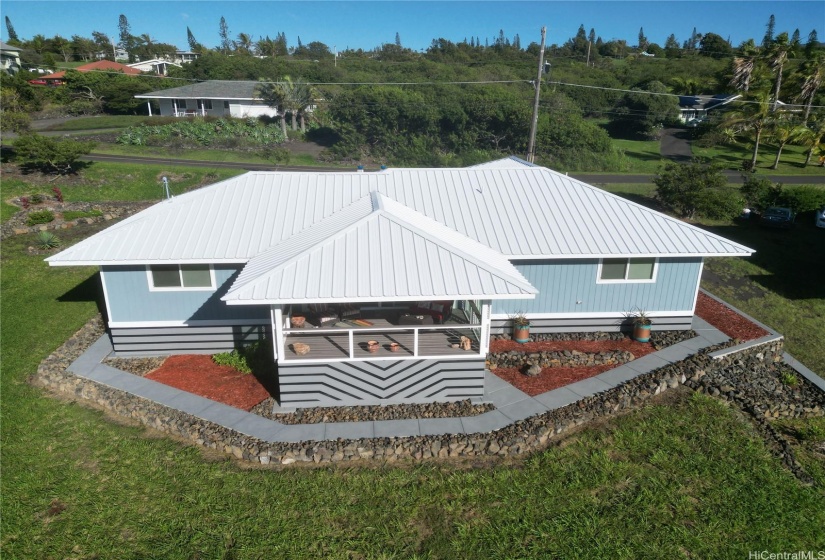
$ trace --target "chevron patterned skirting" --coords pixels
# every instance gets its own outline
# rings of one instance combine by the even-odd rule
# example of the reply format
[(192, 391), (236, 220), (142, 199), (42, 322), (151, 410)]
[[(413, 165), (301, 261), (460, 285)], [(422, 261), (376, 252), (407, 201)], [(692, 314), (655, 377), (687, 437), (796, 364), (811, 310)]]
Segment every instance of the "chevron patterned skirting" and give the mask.
[(279, 363), (278, 370), (281, 406), (296, 407), (419, 403), (452, 401), (484, 396), (484, 358), (456, 360), (418, 360), (343, 362), (320, 364), (289, 364)]

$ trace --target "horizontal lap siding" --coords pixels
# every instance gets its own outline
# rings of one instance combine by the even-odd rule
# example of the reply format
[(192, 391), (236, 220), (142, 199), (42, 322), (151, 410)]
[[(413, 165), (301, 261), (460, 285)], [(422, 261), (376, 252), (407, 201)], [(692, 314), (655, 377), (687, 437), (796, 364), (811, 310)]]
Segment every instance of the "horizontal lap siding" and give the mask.
[(220, 299), (228, 290), (240, 269), (240, 265), (214, 265), (217, 290), (213, 291), (150, 291), (145, 266), (137, 266), (107, 266), (101, 268), (101, 275), (105, 284), (111, 322), (118, 323), (132, 322), (191, 321), (237, 321), (239, 325), (246, 321), (269, 321), (269, 308), (265, 306), (228, 306)]
[(493, 305), (493, 314), (509, 315), (518, 311), (528, 314), (546, 314), (550, 313), (571, 314), (627, 313), (636, 309), (642, 309), (649, 312), (692, 312), (701, 266), (701, 258), (669, 258), (659, 260), (656, 282), (650, 283), (619, 283), (597, 284), (598, 259), (527, 261), (513, 261), (516, 267), (539, 292), (534, 300), (496, 300)]
[(418, 403), (452, 401), (484, 396), (484, 360), (480, 358), (462, 360), (411, 360), (364, 362), (346, 362), (323, 364), (311, 364), (279, 363), (278, 369), (281, 405), (292, 407)]
[(203, 327), (194, 326), (184, 327), (112, 328), (110, 332), (115, 353), (119, 356), (142, 356), (189, 353), (210, 354), (232, 350), (237, 347), (252, 343), (263, 338), (271, 339), (270, 328), (265, 325), (227, 325)]

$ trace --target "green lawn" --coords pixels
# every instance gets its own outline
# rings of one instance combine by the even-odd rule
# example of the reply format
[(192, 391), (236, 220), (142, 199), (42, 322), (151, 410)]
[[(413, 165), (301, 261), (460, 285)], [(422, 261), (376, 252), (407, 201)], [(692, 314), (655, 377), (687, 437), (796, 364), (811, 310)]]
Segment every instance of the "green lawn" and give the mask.
[(669, 161), (660, 155), (660, 142), (656, 140), (652, 141), (642, 141), (619, 139), (612, 139), (613, 145), (623, 153), (628, 161), (629, 167), (623, 172), (632, 173), (657, 173), (664, 164)]

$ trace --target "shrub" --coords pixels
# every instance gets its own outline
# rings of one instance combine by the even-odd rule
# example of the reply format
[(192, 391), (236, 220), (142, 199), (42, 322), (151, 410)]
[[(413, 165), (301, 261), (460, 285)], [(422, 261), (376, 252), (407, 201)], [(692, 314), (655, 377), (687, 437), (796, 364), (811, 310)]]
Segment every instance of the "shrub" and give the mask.
[(55, 248), (60, 245), (60, 240), (54, 233), (46, 231), (42, 231), (37, 233), (37, 243), (39, 248), (46, 250)]
[(58, 187), (53, 187), (52, 190), (54, 194), (57, 201), (61, 203), (65, 200), (64, 199), (61, 189)]
[(68, 139), (58, 139), (32, 134), (26, 134), (17, 139), (14, 147), (17, 160), (23, 166), (36, 168), (46, 172), (67, 173), (71, 172), (81, 156), (90, 153), (96, 143), (89, 141), (79, 141)]
[(20, 201), (21, 205), (24, 209), (28, 209), (30, 205), (30, 200), (29, 198), (24, 196), (20, 198)]
[(44, 197), (41, 193), (36, 193), (31, 196), (31, 202), (34, 204), (40, 204), (44, 201)]
[(717, 219), (734, 218), (741, 209), (741, 198), (727, 186), (727, 180), (718, 166), (707, 166), (697, 161), (689, 164), (668, 163), (661, 172), (654, 177), (653, 182), (657, 185), (656, 197), (662, 204), (681, 217), (691, 219), (697, 214)]
[(0, 128), (4, 131), (17, 133), (19, 134), (28, 132), (30, 128), (31, 120), (30, 116), (26, 113), (10, 111), (3, 111), (0, 115)]
[(31, 226), (48, 223), (54, 220), (54, 214), (49, 210), (43, 210), (30, 213), (27, 218), (27, 225)]
[(262, 340), (241, 348), (228, 352), (221, 353), (213, 355), (213, 360), (216, 364), (229, 366), (243, 373), (247, 374), (255, 372), (265, 372), (272, 368), (272, 355), (270, 342), (266, 340)]
[(788, 372), (782, 372), (780, 376), (780, 381), (785, 385), (791, 387), (795, 387), (798, 383), (798, 379), (795, 374)]

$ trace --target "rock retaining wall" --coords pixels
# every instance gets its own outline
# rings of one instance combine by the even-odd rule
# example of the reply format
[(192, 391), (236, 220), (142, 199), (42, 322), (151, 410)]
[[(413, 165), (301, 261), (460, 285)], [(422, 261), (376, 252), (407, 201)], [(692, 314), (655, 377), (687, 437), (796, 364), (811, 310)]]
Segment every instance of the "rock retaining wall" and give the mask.
[(687, 359), (639, 376), (612, 389), (555, 410), (523, 420), (491, 433), (385, 438), (289, 443), (271, 443), (255, 439), (184, 413), (76, 376), (65, 368), (104, 332), (99, 318), (87, 325), (61, 347), (40, 364), (34, 381), (39, 385), (86, 400), (122, 416), (136, 420), (147, 426), (182, 437), (199, 445), (225, 452), (243, 460), (267, 464), (349, 462), (370, 459), (390, 462), (442, 458), (502, 457), (525, 454), (542, 448), (550, 441), (582, 424), (639, 407), (655, 396), (683, 385), (736, 404), (753, 417), (757, 426), (786, 465), (803, 480), (809, 480), (795, 460), (791, 448), (765, 419), (789, 410), (788, 416), (822, 415), (825, 407), (825, 394), (802, 378), (794, 387), (776, 385), (781, 376), (782, 339), (775, 340), (717, 360), (712, 359), (706, 350)]
[[(76, 202), (74, 203), (52, 203), (48, 205), (39, 204), (20, 211), (0, 227), (0, 239), (15, 235), (21, 235), (43, 231), (67, 229), (82, 224), (89, 224), (120, 219), (142, 210), (150, 206), (153, 202), (123, 202), (93, 203)], [(55, 219), (51, 222), (29, 226), (26, 222), (29, 213), (42, 210), (51, 210), (55, 215)], [(64, 211), (71, 211), (88, 212), (97, 211), (102, 213), (98, 216), (83, 217), (72, 220), (64, 220), (60, 217)]]
[(618, 366), (634, 359), (634, 355), (630, 352), (621, 350), (596, 352), (584, 352), (573, 350), (563, 351), (541, 351), (528, 353), (516, 351), (512, 351), (488, 354), (487, 358), (490, 368), (521, 368), (531, 365), (536, 365), (541, 368), (550, 367), (585, 367), (601, 365), (614, 365)]

